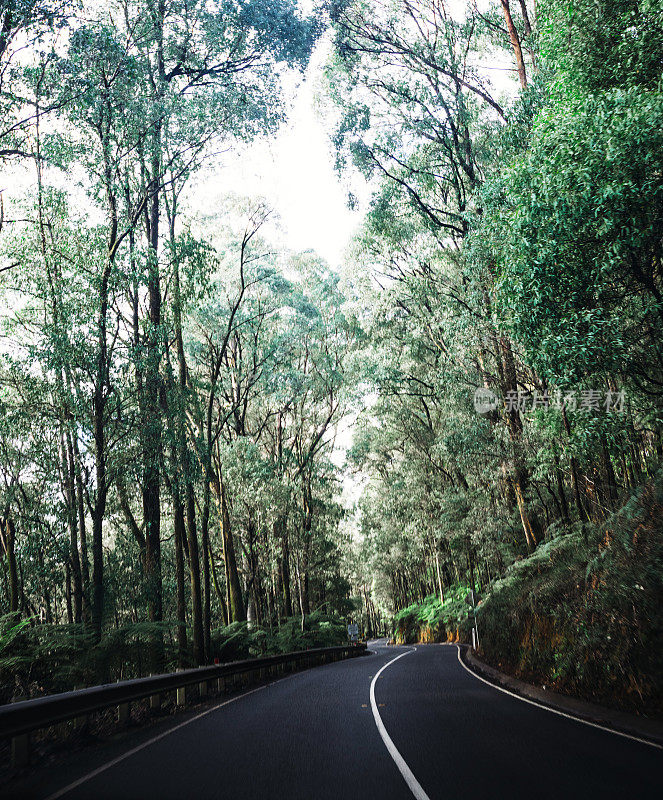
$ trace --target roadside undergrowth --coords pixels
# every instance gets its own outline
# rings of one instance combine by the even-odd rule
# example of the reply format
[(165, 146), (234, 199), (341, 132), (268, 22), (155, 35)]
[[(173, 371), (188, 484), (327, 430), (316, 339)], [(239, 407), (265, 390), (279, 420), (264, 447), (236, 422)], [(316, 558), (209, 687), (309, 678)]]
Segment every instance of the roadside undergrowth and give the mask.
[[(477, 608), (482, 657), (493, 666), (528, 681), (592, 701), (652, 716), (663, 716), (663, 476), (659, 473), (628, 501), (624, 507), (600, 525), (577, 524), (543, 541), (532, 555), (513, 564), (484, 593)], [(469, 607), (463, 602), (468, 587), (456, 587), (442, 603), (436, 596), (402, 610), (394, 617), (394, 640), (399, 643), (468, 641), (471, 626), (468, 617)]]

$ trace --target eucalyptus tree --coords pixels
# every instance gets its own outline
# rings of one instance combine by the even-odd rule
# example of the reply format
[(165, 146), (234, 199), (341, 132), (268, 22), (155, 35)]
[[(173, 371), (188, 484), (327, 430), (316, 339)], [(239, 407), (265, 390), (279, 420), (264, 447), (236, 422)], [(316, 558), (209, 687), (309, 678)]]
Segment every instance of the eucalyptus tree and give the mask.
[(359, 330), (353, 320), (346, 315), (338, 277), (319, 259), (303, 255), (292, 263), (302, 277), (303, 302), (300, 314), (290, 334), (289, 366), (295, 368), (294, 379), (296, 388), (281, 421), (285, 428), (285, 441), (288, 452), (288, 470), (300, 493), (301, 524), (299, 536), (302, 546), (301, 561), (298, 565), (298, 585), (302, 616), (310, 611), (310, 570), (312, 535), (318, 505), (314, 497), (314, 485), (324, 474), (324, 462), (334, 439), (334, 431), (345, 414), (352, 395), (352, 387), (347, 359), (355, 349)]
[[(490, 263), (478, 270), (464, 256), (464, 241), (482, 212), (481, 189), (487, 177), (500, 167), (501, 134), (511, 113), (509, 101), (499, 100), (482, 75), (480, 63), (484, 38), (491, 30), (490, 19), (471, 6), (461, 18), (455, 17), (443, 2), (423, 2), (368, 5), (357, 1), (341, 5), (334, 16), (337, 48), (329, 70), (331, 92), (343, 111), (336, 138), (341, 164), (351, 158), (357, 167), (377, 182), (364, 242), (369, 257), (374, 257), (376, 270), (412, 289), (398, 300), (401, 311), (423, 319), (424, 334), (441, 356), (441, 369), (459, 370), (474, 386), (492, 383), (503, 396), (518, 390), (518, 367), (511, 340), (495, 318), (491, 302), (495, 278)], [(518, 410), (506, 410), (496, 418), (507, 428), (511, 443), (508, 474), (515, 494), (528, 547), (535, 546), (539, 527), (528, 506), (527, 492), (530, 477), (523, 451), (523, 422)], [(458, 330), (456, 320), (464, 316), (473, 330), (464, 347), (449, 350), (449, 340)], [(508, 2), (501, 6), (510, 23), (514, 23)], [(433, 317), (432, 309), (438, 310), (440, 298), (445, 312)], [(529, 21), (525, 2), (519, 12)], [(523, 89), (528, 84), (522, 72)]]
[[(5, 0), (0, 8), (0, 112), (2, 119), (0, 126), (0, 163), (34, 157), (29, 137), (29, 130), (34, 126), (37, 110), (30, 84), (31, 73), (42, 73), (49, 68), (54, 59), (54, 47), (66, 27), (68, 16), (71, 10), (63, 0)], [(39, 110), (42, 115), (60, 108), (62, 104), (54, 97)], [(2, 195), (0, 195), (0, 208), (2, 208)]]
[[(55, 516), (47, 510), (34, 515), (32, 525), (26, 520), (26, 532), (47, 523), (59, 538), (61, 524), (67, 521), (69, 546), (56, 545), (63, 551), (68, 578), (73, 578), (73, 618), (79, 623), (84, 614), (88, 619), (91, 605), (86, 527), (86, 503), (93, 510), (96, 504), (95, 493), (83, 480), (89, 466), (88, 455), (95, 457), (93, 396), (95, 392), (96, 360), (95, 306), (88, 301), (97, 292), (96, 271), (106, 258), (103, 231), (85, 228), (61, 193), (44, 188), (39, 182), (36, 203), (25, 203), (26, 221), (19, 227), (14, 225), (4, 240), (5, 255), (17, 265), (3, 281), (3, 294), (8, 310), (3, 316), (3, 333), (10, 346), (4, 354), (3, 380), (9, 394), (10, 407), (17, 405), (13, 418), (18, 431), (20, 413), (35, 414), (45, 442), (57, 442), (56, 449), (32, 450), (31, 470), (43, 475), (43, 498), (56, 496), (53, 505), (64, 510)], [(22, 497), (31, 480), (18, 481)], [(30, 442), (31, 434), (26, 429), (25, 439)]]
[(93, 623), (100, 637), (104, 615), (103, 542), (103, 525), (112, 475), (108, 474), (108, 444), (109, 402), (113, 393), (110, 382), (109, 323), (109, 307), (113, 304), (117, 290), (118, 262), (122, 247), (134, 230), (145, 210), (148, 200), (147, 189), (134, 203), (125, 203), (119, 177), (141, 137), (141, 129), (127, 121), (143, 113), (136, 62), (127, 46), (108, 25), (80, 27), (73, 32), (67, 59), (60, 63), (60, 72), (74, 88), (72, 101), (67, 104), (67, 113), (72, 123), (78, 125), (83, 135), (79, 149), (71, 153), (64, 142), (60, 147), (60, 162), (63, 166), (73, 157), (79, 159), (85, 170), (93, 197), (104, 211), (105, 253), (94, 278), (96, 315), (95, 327), (97, 340), (93, 381), (92, 416), (93, 420), (95, 487), (92, 514), (92, 549), (93, 571), (92, 611)]
[(553, 4), (542, 4), (541, 66), (552, 77), (548, 103), (536, 114), (529, 148), (515, 157), (512, 166), (494, 179), (486, 192), (486, 213), (475, 235), (488, 245), (500, 276), (495, 299), (514, 336), (519, 340), (528, 360), (549, 387), (600, 387), (614, 397), (625, 391), (630, 400), (623, 414), (602, 413), (594, 418), (563, 412), (557, 425), (572, 451), (571, 470), (576, 504), (583, 514), (601, 518), (618, 503), (619, 495), (633, 488), (659, 449), (661, 373), (660, 187), (655, 176), (660, 174), (660, 80), (661, 26), (653, 6), (624, 3), (594, 5), (578, 1), (572, 17), (563, 17)]
[[(280, 119), (280, 66), (300, 68), (305, 64), (317, 32), (317, 24), (299, 17), (293, 4), (277, 1), (256, 3), (185, 3), (121, 2), (112, 6), (109, 13), (74, 23), (68, 55), (58, 64), (71, 98), (66, 111), (72, 123), (83, 126), (83, 141), (69, 156), (83, 165), (105, 213), (108, 233), (107, 262), (99, 277), (98, 360), (95, 398), (96, 494), (93, 528), (95, 625), (100, 629), (103, 609), (101, 531), (108, 491), (104, 431), (108, 397), (107, 335), (108, 289), (110, 274), (123, 247), (138, 278), (130, 292), (134, 310), (134, 359), (140, 426), (143, 561), (150, 599), (150, 618), (162, 619), (160, 548), (160, 495), (162, 451), (161, 366), (167, 333), (164, 327), (162, 279), (164, 274), (161, 227), (165, 192), (169, 192), (168, 216), (171, 252), (181, 189), (206, 153), (221, 140), (248, 138), (273, 129)], [(191, 482), (185, 480), (187, 523), (195, 612), (195, 647), (197, 661), (202, 659), (199, 571), (195, 558), (197, 543)], [(178, 295), (179, 268), (175, 259), (176, 340), (181, 340), (181, 299)], [(181, 394), (186, 367), (178, 345), (178, 385)], [(145, 232), (142, 244), (136, 235), (141, 226)], [(143, 321), (140, 316), (143, 296), (146, 304)]]
[[(336, 139), (341, 168), (351, 161), (373, 181), (374, 195), (354, 256), (354, 265), (371, 273), (381, 290), (364, 304), (375, 309), (366, 319), (372, 342), (368, 382), (377, 396), (352, 452), (356, 464), (372, 476), (364, 506), (366, 541), (383, 542), (393, 559), (375, 559), (377, 572), (390, 577), (397, 603), (409, 602), (414, 594), (395, 577), (400, 561), (417, 593), (420, 577), (430, 592), (438, 571), (426, 557), (430, 531), (442, 570), (466, 551), (470, 566), (478, 544), (484, 575), (501, 571), (520, 549), (513, 536), (515, 511), (530, 549), (559, 524), (603, 520), (660, 461), (660, 256), (659, 191), (660, 19), (653, 3), (592, 4), (579, 0), (563, 8), (552, 2), (538, 3), (536, 16), (528, 3), (471, 4), (457, 19), (444, 2), (341, 4), (335, 9), (336, 49), (328, 69), (331, 95), (342, 111)], [(512, 52), (521, 93), (499, 98), (480, 78), (486, 46)], [(479, 417), (471, 412), (471, 394), (476, 386), (493, 390), (498, 406)], [(604, 395), (597, 414), (571, 405), (582, 394)], [(622, 414), (608, 412), (604, 402), (626, 388), (629, 399)], [(386, 499), (396, 530), (375, 510)]]
[[(293, 614), (291, 569), (294, 565), (296, 596), (303, 614), (309, 613), (308, 565), (318, 511), (321, 531), (327, 525), (322, 521), (329, 508), (322, 460), (333, 443), (330, 433), (345, 409), (343, 362), (353, 345), (354, 334), (339, 310), (343, 299), (336, 288), (336, 280), (325, 265), (307, 255), (297, 256), (280, 268), (260, 232), (267, 218), (266, 209), (259, 207), (249, 213), (249, 227), (238, 237), (235, 285), (222, 279), (192, 317), (195, 334), (191, 375), (203, 396), (197, 402), (197, 431), (203, 431), (204, 452), (211, 453), (210, 467), (223, 546), (229, 619), (270, 615), (280, 617)], [(218, 302), (225, 292), (226, 302)]]
[[(4, 242), (3, 255), (10, 264), (2, 295), (17, 311), (3, 332), (14, 330), (17, 356), (3, 367), (3, 401), (20, 410), (21, 401), (43, 392), (36, 418), (44, 430), (45, 447), (16, 448), (8, 430), (3, 454), (2, 537), (9, 607), (32, 612), (36, 596), (59, 581), (64, 591), (43, 601), (49, 618), (61, 616), (64, 603), (70, 621), (91, 620), (98, 644), (110, 622), (140, 621), (143, 600), (150, 620), (157, 623), (176, 605), (179, 664), (186, 663), (189, 602), (194, 663), (210, 658), (213, 605), (229, 623), (251, 614), (269, 622), (293, 611), (279, 602), (274, 566), (284, 551), (287, 594), (294, 587), (288, 569), (295, 568), (300, 606), (307, 613), (311, 591), (319, 601), (331, 585), (340, 598), (339, 553), (331, 538), (341, 513), (334, 499), (336, 470), (328, 461), (334, 426), (345, 409), (343, 361), (354, 336), (339, 310), (342, 298), (328, 269), (317, 263), (303, 283), (280, 275), (271, 254), (264, 270), (257, 234), (268, 216), (259, 206), (231, 256), (237, 282), (216, 283), (210, 276), (223, 261), (205, 237), (195, 236), (185, 220), (188, 182), (205, 160), (238, 141), (274, 132), (285, 115), (281, 80), (287, 69), (303, 70), (321, 27), (317, 19), (305, 19), (289, 0), (169, 4), (122, 0), (102, 10), (96, 3), (71, 11), (58, 48), (23, 73), (34, 112), (29, 135), (36, 168), (35, 198)], [(21, 579), (21, 555), (33, 554), (50, 541), (49, 563), (38, 571), (45, 585)], [(175, 564), (162, 585), (161, 548), (167, 505), (161, 495), (164, 484), (171, 499), (174, 538), (164, 543), (164, 556)], [(151, 627), (153, 667), (163, 663), (158, 625)], [(191, 331), (207, 315), (203, 343), (186, 343)], [(23, 445), (33, 436), (27, 417), (25, 431), (15, 420), (11, 426)], [(308, 589), (310, 571), (321, 568), (316, 590)], [(219, 539), (226, 579), (216, 573)], [(33, 474), (45, 484), (41, 501), (33, 488)], [(132, 597), (122, 585), (122, 578), (138, 588)], [(54, 124), (44, 116), (52, 109), (59, 112)], [(5, 31), (18, 18), (4, 15)]]

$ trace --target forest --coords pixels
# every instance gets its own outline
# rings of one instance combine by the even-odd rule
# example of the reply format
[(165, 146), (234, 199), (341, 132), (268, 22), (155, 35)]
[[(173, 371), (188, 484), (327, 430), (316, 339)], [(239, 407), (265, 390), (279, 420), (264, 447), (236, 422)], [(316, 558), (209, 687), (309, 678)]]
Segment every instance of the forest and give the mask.
[[(386, 634), (397, 642), (468, 641), (475, 625), (481, 657), (513, 675), (631, 710), (663, 709), (663, 5), (656, 0), (327, 0), (315, 4), (285, 0), (1, 0), (0, 25), (0, 702), (233, 658), (346, 642), (348, 622), (357, 622), (365, 638)], [(279, 212), (262, 197), (228, 192), (219, 203), (199, 199), (207, 178), (223, 181), (219, 159), (242, 159), (254, 142), (272, 139), (289, 117), (293, 85), (308, 79), (315, 54), (323, 53), (315, 97), (339, 180), (362, 217), (338, 269), (314, 251), (285, 248), (276, 233)]]

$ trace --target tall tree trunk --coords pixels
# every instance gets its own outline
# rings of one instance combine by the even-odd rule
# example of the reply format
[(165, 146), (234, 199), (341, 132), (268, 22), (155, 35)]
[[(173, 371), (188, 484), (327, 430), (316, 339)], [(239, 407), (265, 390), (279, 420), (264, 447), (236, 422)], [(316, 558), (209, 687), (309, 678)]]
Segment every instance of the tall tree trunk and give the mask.
[(90, 619), (90, 580), (86, 528), (84, 495), (80, 454), (76, 435), (72, 435), (72, 449), (74, 457), (74, 466), (79, 541), (80, 541), (80, 558), (83, 596), (83, 618), (87, 623)]
[(202, 517), (201, 522), (201, 542), (203, 558), (203, 586), (204, 590), (203, 615), (203, 637), (205, 662), (209, 663), (211, 659), (211, 592), (210, 569), (211, 551), (209, 535), (210, 497), (209, 483), (205, 480)]
[(77, 510), (74, 471), (74, 462), (70, 436), (68, 430), (65, 436), (63, 434), (61, 443), (62, 455), (63, 479), (67, 509), (67, 517), (70, 536), (70, 556), (69, 560), (71, 568), (73, 611), (73, 618), (76, 623), (82, 622), (82, 605), (83, 601), (82, 578), (78, 546)]
[[(191, 590), (193, 641), (193, 656), (196, 664), (202, 664), (205, 660), (205, 640), (203, 620), (203, 604), (201, 595), (200, 562), (195, 510), (195, 498), (192, 472), (193, 466), (186, 438), (186, 392), (187, 370), (182, 331), (182, 304), (180, 286), (179, 265), (176, 260), (174, 271), (174, 315), (176, 346), (178, 363), (178, 403), (179, 421), (176, 425), (180, 467), (182, 471), (186, 508), (186, 534), (188, 547)], [(175, 239), (174, 229), (176, 206), (174, 201), (170, 211), (171, 221), (170, 228), (171, 242), (174, 251)]]
[(229, 612), (231, 621), (246, 621), (246, 615), (237, 564), (226, 494), (227, 490), (222, 478), (219, 476), (219, 482), (221, 513), (221, 525), (224, 554), (228, 584)]
[(563, 474), (559, 464), (559, 457), (556, 448), (554, 450), (555, 475), (562, 519), (562, 521), (567, 525), (570, 519), (569, 514), (569, 509), (564, 484)]
[(509, 0), (500, 0), (503, 9), (508, 32), (509, 36), (514, 52), (520, 83), (523, 89), (527, 88), (527, 82), (526, 71), (520, 38), (512, 17)]
[(613, 510), (617, 507), (618, 501), (618, 496), (617, 483), (613, 465), (609, 450), (606, 436), (603, 434), (601, 438), (601, 445), (603, 464), (606, 479), (606, 483), (608, 498), (608, 506)]
[[(163, 619), (160, 519), (160, 476), (162, 453), (162, 426), (159, 400), (161, 347), (161, 298), (158, 251), (160, 206), (159, 199), (160, 159), (160, 129), (155, 125), (151, 169), (151, 194), (148, 217), (148, 298), (149, 314), (147, 334), (145, 340), (145, 366), (143, 390), (142, 449), (143, 460), (142, 499), (146, 546), (145, 559), (145, 574), (147, 587), (149, 620), (160, 623)], [(161, 668), (163, 659), (163, 636), (158, 634), (153, 639), (152, 666), (155, 671)]]
[(436, 545), (435, 547), (435, 561), (437, 580), (438, 585), (440, 602), (443, 603), (445, 602), (444, 595), (442, 579), (440, 567), (439, 551)]
[(71, 625), (74, 621), (72, 606), (71, 568), (70, 562), (65, 562), (65, 599), (67, 618), (67, 623)]
[(187, 642), (184, 564), (183, 543), (185, 532), (184, 511), (179, 492), (179, 488), (176, 481), (173, 481), (173, 489), (172, 493), (174, 522), (174, 539), (176, 571), (177, 617), (178, 666), (182, 668), (186, 665)]
[[(526, 505), (525, 494), (528, 482), (527, 472), (522, 462), (522, 457), (520, 451), (522, 435), (522, 422), (518, 408), (511, 407), (506, 409), (507, 425), (512, 446), (513, 462), (513, 472), (511, 480), (519, 511), (528, 549), (532, 550), (537, 545), (537, 537)], [(505, 337), (501, 337), (499, 341), (501, 357), (501, 378), (505, 398), (517, 392), (517, 385), (515, 365), (510, 341)]]
[(111, 264), (110, 259), (105, 266), (100, 282), (99, 299), (97, 368), (93, 402), (93, 415), (95, 478), (95, 493), (92, 514), (92, 558), (93, 562), (92, 585), (92, 623), (97, 639), (101, 638), (104, 613), (103, 524), (107, 500), (107, 480), (105, 415), (106, 409), (106, 389), (108, 382), (108, 354), (107, 333), (108, 287)]
[(192, 610), (193, 648), (194, 661), (198, 664), (203, 664), (205, 660), (205, 650), (203, 620), (203, 603), (201, 593), (200, 562), (195, 513), (195, 501), (192, 484), (185, 475), (186, 511), (186, 535), (188, 547)]
[[(579, 515), (581, 521), (589, 521), (589, 514), (583, 502), (580, 488), (579, 469), (576, 457), (572, 455), (570, 459), (572, 480), (574, 495)], [(562, 420), (568, 438), (570, 439), (571, 433), (571, 428), (566, 409), (563, 405), (562, 407)]]
[(281, 556), (279, 560), (279, 571), (282, 588), (282, 596), (284, 613), (285, 617), (293, 617), (293, 611), (291, 589), (290, 560), (289, 541), (287, 525), (287, 520), (280, 516), (276, 523), (279, 527), (281, 543)]
[(226, 599), (219, 583), (215, 564), (210, 545), (210, 549), (207, 555), (207, 559), (209, 562), (212, 581), (216, 594), (222, 609), (223, 621), (224, 625), (228, 625), (230, 623), (230, 619)]
[(312, 525), (313, 507), (312, 494), (310, 482), (310, 477), (307, 477), (304, 489), (303, 498), (303, 549), (301, 567), (301, 587), (302, 595), (301, 602), (303, 615), (308, 615), (310, 611), (309, 567)]
[(17, 566), (15, 548), (15, 528), (13, 520), (9, 515), (9, 510), (7, 510), (3, 518), (0, 518), (0, 542), (7, 565), (9, 584), (9, 612), (19, 612), (19, 587)]

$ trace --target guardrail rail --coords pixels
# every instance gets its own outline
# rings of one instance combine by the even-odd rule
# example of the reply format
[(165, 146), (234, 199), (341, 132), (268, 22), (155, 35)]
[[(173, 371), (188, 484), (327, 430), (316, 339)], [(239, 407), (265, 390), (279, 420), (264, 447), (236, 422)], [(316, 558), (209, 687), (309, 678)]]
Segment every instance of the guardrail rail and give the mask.
[(207, 695), (210, 688), (219, 693), (234, 685), (238, 677), (243, 678), (245, 686), (296, 669), (306, 668), (365, 654), (366, 645), (361, 643), (335, 647), (313, 649), (195, 668), (103, 685), (11, 703), (0, 707), (0, 737), (11, 739), (11, 752), (12, 766), (16, 768), (28, 765), (30, 753), (30, 733), (72, 719), (81, 720), (91, 714), (117, 705), (119, 724), (126, 725), (129, 721), (131, 702), (150, 698), (150, 709), (155, 711), (160, 708), (162, 696), (169, 692), (176, 692), (177, 706), (186, 705), (188, 690), (197, 686), (197, 696), (201, 698)]

